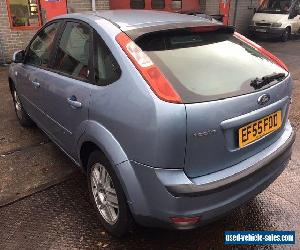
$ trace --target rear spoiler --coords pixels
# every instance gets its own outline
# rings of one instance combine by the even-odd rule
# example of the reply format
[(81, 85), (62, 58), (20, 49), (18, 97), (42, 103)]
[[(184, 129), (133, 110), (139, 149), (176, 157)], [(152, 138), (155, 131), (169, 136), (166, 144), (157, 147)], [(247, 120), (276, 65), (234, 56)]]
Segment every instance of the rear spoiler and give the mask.
[(136, 41), (136, 40), (141, 38), (146, 35), (149, 35), (154, 33), (165, 32), (182, 31), (203, 32), (217, 31), (223, 33), (234, 34), (235, 30), (235, 26), (226, 26), (222, 24), (217, 24), (209, 22), (190, 22), (186, 23), (176, 23), (160, 25), (146, 27), (129, 30), (123, 31), (132, 39), (130, 40)]

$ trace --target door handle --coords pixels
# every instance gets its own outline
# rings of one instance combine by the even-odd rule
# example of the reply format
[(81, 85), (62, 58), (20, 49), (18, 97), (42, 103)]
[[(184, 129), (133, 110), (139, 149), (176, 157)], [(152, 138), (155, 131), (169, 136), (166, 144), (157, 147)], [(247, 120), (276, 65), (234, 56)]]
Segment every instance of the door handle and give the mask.
[(81, 108), (82, 107), (82, 103), (77, 101), (77, 98), (74, 96), (70, 96), (72, 97), (67, 98), (67, 101), (72, 108), (77, 109)]
[(32, 83), (35, 88), (39, 88), (40, 87), (40, 83), (36, 81), (32, 81)]

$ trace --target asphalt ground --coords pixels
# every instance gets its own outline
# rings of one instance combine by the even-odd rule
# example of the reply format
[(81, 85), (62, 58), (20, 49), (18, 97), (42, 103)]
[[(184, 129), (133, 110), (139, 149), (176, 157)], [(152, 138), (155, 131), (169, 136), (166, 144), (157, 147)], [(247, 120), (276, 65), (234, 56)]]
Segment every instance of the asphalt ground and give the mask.
[(0, 67), (0, 180), (0, 206), (1, 206), (54, 184), (58, 183), (67, 178), (76, 170), (71, 162), (46, 136), (43, 132), (37, 128), (32, 128), (28, 129), (21, 127), (16, 117), (13, 107), (12, 99), (8, 85), (7, 67)]
[[(38, 128), (28, 129), (21, 128), (16, 119), (13, 108), (7, 82), (7, 68), (0, 68), (0, 234), (0, 249), (94, 249), (98, 248), (117, 249), (224, 249), (224, 230), (296, 230), (296, 245), (290, 248), (299, 249), (300, 231), (300, 136), (297, 137), (293, 155), (290, 164), (280, 177), (266, 190), (250, 201), (219, 220), (206, 226), (190, 231), (170, 231), (158, 229), (150, 229), (138, 227), (133, 230), (129, 236), (123, 239), (116, 239), (106, 234), (96, 218), (96, 214), (88, 199), (85, 177), (76, 169), (72, 163)], [(278, 56), (288, 65), (294, 80), (293, 106), (290, 114), (290, 118), (294, 127), (298, 131), (300, 120), (300, 39), (294, 39), (286, 43), (274, 41), (257, 41)], [(282, 249), (282, 246), (271, 245), (267, 246), (253, 246), (250, 248), (273, 249)]]

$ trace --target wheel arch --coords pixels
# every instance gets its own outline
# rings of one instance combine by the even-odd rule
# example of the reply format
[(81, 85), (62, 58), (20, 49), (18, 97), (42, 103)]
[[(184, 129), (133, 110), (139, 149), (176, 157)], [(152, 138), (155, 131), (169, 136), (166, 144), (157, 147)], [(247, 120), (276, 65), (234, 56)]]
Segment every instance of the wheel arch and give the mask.
[(81, 167), (86, 171), (87, 164), (88, 158), (91, 152), (98, 149), (102, 153), (104, 158), (106, 158), (113, 167), (123, 162), (129, 160), (125, 152), (120, 144), (114, 136), (102, 125), (95, 121), (86, 121), (84, 134), (81, 136), (78, 142), (78, 157), (80, 160)]
[[(78, 156), (80, 160), (80, 164), (84, 172), (87, 173), (87, 166), (89, 157), (92, 152), (96, 150), (100, 151), (102, 155), (104, 162), (108, 161), (115, 173), (122, 187), (129, 204), (130, 196), (128, 192), (128, 181), (125, 181), (123, 177), (124, 171), (127, 175), (130, 174), (134, 175), (134, 171), (128, 161), (127, 155), (119, 143), (116, 139), (105, 127), (98, 123), (94, 121), (87, 121), (84, 133), (79, 140), (78, 145)], [(130, 207), (131, 211), (133, 211), (131, 205)]]
[(81, 165), (84, 171), (86, 172), (87, 171), (87, 167), (89, 156), (90, 158), (91, 153), (97, 150), (101, 152), (103, 158), (107, 158), (103, 152), (98, 146), (98, 145), (93, 142), (89, 141), (86, 141), (82, 143), (80, 150), (80, 159)]

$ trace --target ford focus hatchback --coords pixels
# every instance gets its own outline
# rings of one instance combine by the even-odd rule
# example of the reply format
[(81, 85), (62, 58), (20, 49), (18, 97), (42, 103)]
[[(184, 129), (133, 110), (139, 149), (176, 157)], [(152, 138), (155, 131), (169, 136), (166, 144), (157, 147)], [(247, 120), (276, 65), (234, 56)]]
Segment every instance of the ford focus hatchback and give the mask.
[(80, 167), (86, 172), (90, 196), (104, 227), (114, 235), (124, 235), (134, 222), (146, 226), (182, 229), (189, 229), (199, 226), (220, 216), (240, 205), (266, 188), (283, 170), (289, 161), (295, 135), (288, 119), (292, 87), (291, 77), (284, 63), (269, 52), (236, 32), (232, 28), (194, 16), (150, 11), (117, 10), (61, 16), (47, 23), (33, 38), (26, 49), (15, 53), (9, 72), (9, 83), (17, 116), (22, 126), (37, 125)]

